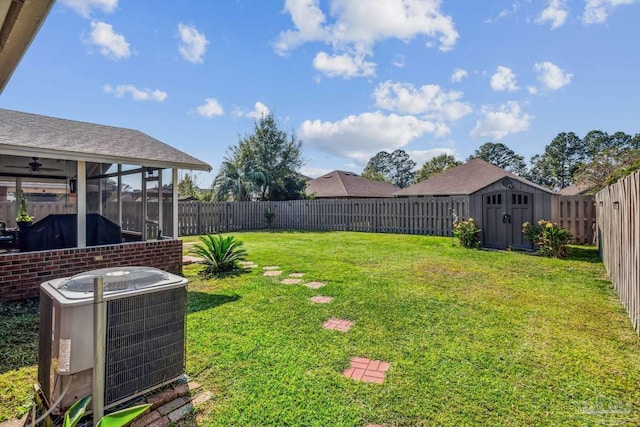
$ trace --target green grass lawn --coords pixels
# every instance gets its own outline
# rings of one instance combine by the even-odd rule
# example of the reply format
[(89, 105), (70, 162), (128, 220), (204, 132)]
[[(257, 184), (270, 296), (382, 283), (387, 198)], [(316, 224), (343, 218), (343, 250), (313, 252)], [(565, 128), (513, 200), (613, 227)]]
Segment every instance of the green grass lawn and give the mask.
[[(593, 249), (573, 248), (572, 260), (550, 260), (522, 253), (468, 250), (452, 245), (451, 238), (338, 232), (235, 232), (259, 268), (249, 273), (206, 281), (197, 276), (198, 265), (185, 268), (189, 283), (187, 373), (215, 396), (197, 415), (198, 424), (226, 426), (363, 426), (369, 423), (398, 426), (435, 425), (636, 425), (640, 424), (640, 343)], [(33, 359), (6, 361), (8, 347), (0, 342), (0, 421), (20, 414), (28, 400), (30, 384), (37, 379)], [(392, 365), (383, 384), (362, 383), (341, 376), (353, 356), (389, 361)], [(305, 280), (326, 282), (327, 286), (317, 291), (298, 285), (284, 285), (262, 275), (262, 266), (279, 264), (285, 272), (306, 272)], [(347, 333), (325, 330), (320, 325), (330, 317), (350, 319), (356, 323)], [(336, 297), (331, 304), (315, 305), (308, 300), (317, 294)], [(31, 324), (27, 314), (20, 321)], [(22, 350), (36, 351), (33, 345)]]

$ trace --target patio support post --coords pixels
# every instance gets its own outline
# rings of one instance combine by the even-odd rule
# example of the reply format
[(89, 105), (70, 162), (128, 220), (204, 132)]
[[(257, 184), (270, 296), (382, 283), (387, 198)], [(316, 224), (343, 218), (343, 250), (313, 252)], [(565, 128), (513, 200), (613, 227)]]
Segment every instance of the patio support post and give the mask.
[(179, 236), (178, 211), (179, 204), (178, 197), (178, 169), (174, 168), (172, 170), (172, 210), (173, 224), (172, 237), (176, 240)]
[[(159, 233), (166, 233), (168, 230), (163, 230), (164, 226), (164, 214), (163, 216), (164, 206), (163, 200), (164, 196), (162, 177), (162, 169), (159, 169), (158, 172), (158, 213), (158, 227)], [(161, 235), (160, 235), (156, 237), (161, 237)]]
[(77, 185), (78, 185), (77, 192), (77, 247), (82, 248), (86, 247), (86, 216), (87, 206), (86, 201), (87, 197), (86, 168), (86, 161), (77, 161), (77, 176), (78, 180)]

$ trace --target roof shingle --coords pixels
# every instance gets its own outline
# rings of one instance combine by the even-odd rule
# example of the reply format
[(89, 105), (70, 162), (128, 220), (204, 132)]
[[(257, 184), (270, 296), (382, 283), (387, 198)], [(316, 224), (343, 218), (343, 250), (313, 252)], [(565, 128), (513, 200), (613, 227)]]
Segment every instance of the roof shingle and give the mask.
[(131, 164), (144, 166), (173, 167), (181, 169), (210, 170), (210, 165), (137, 130), (114, 127), (45, 116), (3, 109), (0, 109), (0, 153), (22, 151), (27, 155), (38, 155), (59, 158), (107, 163)]
[(468, 162), (406, 188), (398, 191), (393, 194), (397, 196), (438, 195), (466, 195), (471, 194), (503, 178), (508, 177), (525, 183), (536, 188), (549, 192), (551, 191), (481, 159), (473, 159)]
[(369, 180), (351, 172), (335, 170), (316, 179), (309, 181), (305, 190), (307, 195), (312, 195), (316, 198), (362, 198), (391, 197), (398, 188), (388, 183), (384, 182)]

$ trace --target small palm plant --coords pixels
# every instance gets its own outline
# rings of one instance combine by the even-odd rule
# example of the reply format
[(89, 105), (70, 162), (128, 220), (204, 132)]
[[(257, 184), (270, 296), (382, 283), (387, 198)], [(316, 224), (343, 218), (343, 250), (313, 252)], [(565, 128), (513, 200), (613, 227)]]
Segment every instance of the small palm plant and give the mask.
[(205, 267), (200, 273), (208, 278), (212, 276), (238, 269), (240, 268), (239, 262), (246, 259), (247, 252), (242, 248), (243, 243), (232, 236), (225, 237), (221, 234), (200, 236), (201, 243), (194, 246), (191, 251), (195, 255), (204, 259)]

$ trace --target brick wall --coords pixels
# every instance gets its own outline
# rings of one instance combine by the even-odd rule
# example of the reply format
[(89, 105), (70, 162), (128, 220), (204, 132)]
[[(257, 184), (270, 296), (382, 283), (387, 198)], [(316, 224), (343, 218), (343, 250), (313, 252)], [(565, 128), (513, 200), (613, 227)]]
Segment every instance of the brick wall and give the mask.
[(39, 293), (39, 285), (43, 282), (56, 278), (67, 277), (86, 271), (103, 268), (122, 266), (144, 266), (155, 267), (176, 274), (182, 274), (182, 241), (176, 239), (144, 242), (137, 242), (82, 248), (63, 249), (32, 252), (0, 254), (0, 301), (5, 302), (20, 300), (37, 297)]

